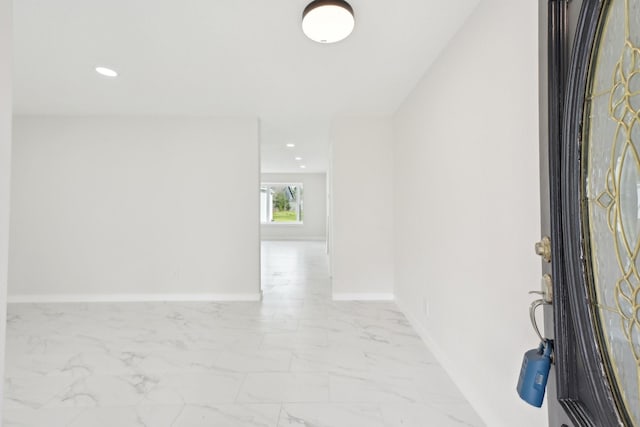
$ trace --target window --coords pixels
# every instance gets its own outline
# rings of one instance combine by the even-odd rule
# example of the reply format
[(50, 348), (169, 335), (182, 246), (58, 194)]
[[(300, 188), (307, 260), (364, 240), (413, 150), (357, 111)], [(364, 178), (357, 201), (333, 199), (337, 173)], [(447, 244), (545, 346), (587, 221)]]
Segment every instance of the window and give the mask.
[(266, 183), (262, 183), (260, 190), (261, 223), (266, 224), (301, 224), (303, 221), (303, 188), (301, 183), (282, 183), (278, 184)]

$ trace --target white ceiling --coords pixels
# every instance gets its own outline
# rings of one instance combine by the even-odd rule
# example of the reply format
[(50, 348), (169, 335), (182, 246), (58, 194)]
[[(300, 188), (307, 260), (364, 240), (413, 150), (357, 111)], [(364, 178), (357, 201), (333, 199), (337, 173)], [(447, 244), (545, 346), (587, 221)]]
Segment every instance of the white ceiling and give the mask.
[[(318, 44), (307, 39), (301, 31), (301, 13), (309, 0), (15, 0), (14, 5), (15, 60), (14, 71), (14, 107), (17, 114), (92, 115), (251, 115), (261, 117), (262, 170), (269, 172), (301, 172), (295, 154), (304, 157), (308, 172), (323, 171), (327, 165), (328, 127), (332, 118), (341, 115), (389, 114), (395, 111), (475, 6), (479, 0), (350, 0), (356, 17), (355, 31), (345, 41), (330, 45)], [(114, 68), (121, 74), (117, 79), (104, 79), (93, 71), (98, 64)], [(286, 148), (285, 143), (296, 143), (294, 150)]]

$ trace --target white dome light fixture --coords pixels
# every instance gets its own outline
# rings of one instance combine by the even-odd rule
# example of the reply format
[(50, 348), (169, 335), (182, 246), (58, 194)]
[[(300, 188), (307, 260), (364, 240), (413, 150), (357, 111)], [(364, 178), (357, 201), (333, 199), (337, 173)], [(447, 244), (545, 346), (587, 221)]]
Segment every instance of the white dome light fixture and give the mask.
[(340, 0), (315, 0), (308, 4), (303, 13), (302, 28), (306, 36), (312, 40), (321, 43), (334, 43), (342, 40), (349, 36), (354, 29), (355, 21), (352, 7), (346, 1)]

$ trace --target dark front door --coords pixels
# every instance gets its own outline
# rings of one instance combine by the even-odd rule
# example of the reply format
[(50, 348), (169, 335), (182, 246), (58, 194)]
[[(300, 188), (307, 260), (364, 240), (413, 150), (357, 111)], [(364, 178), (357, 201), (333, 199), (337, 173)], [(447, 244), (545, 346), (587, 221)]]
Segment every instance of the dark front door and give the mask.
[(640, 87), (640, 0), (541, 1), (541, 149), (543, 185), (543, 233), (551, 237), (551, 262), (543, 261), (543, 269), (553, 280), (553, 302), (545, 310), (545, 329), (554, 342), (554, 367), (549, 385), (548, 404), (551, 427), (572, 426), (617, 426), (640, 427)]

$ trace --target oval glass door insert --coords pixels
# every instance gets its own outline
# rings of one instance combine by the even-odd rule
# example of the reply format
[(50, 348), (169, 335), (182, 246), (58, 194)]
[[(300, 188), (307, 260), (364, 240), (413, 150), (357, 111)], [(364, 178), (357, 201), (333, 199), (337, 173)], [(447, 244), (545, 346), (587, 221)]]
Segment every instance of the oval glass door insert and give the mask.
[(584, 108), (582, 157), (583, 193), (585, 197), (587, 249), (586, 255), (592, 310), (597, 320), (597, 333), (611, 385), (618, 400), (619, 409), (625, 412), (635, 427), (640, 425), (640, 176), (640, 0), (605, 0), (592, 53)]

